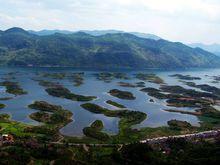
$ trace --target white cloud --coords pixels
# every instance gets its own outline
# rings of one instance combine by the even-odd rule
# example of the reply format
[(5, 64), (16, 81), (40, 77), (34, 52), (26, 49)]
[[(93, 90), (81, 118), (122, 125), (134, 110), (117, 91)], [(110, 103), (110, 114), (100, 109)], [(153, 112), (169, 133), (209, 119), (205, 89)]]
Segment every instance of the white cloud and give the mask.
[(34, 29), (38, 30), (43, 29), (65, 29), (69, 30), (92, 29), (116, 29), (130, 31), (137, 31), (156, 34), (167, 39), (186, 42), (204, 42), (209, 43), (216, 42), (220, 43), (220, 0), (61, 0), (0, 0), (0, 28), (5, 29), (16, 26), (22, 27), (26, 29)]

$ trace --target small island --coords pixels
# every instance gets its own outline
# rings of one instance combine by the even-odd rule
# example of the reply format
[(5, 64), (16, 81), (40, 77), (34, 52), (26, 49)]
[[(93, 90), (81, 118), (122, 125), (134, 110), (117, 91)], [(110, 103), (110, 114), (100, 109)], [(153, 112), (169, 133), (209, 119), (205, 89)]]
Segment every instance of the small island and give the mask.
[(154, 99), (149, 99), (149, 102), (154, 103), (155, 102)]
[(62, 108), (62, 106), (56, 105), (51, 104), (44, 101), (35, 101), (34, 103), (29, 105), (28, 107), (32, 109), (41, 110), (38, 112), (32, 113), (29, 117), (34, 120), (45, 123), (46, 124), (42, 126), (38, 126), (30, 128), (26, 131), (31, 132), (36, 132), (42, 131), (44, 132), (50, 129), (52, 134), (58, 134), (58, 130), (67, 124), (72, 121), (72, 112), (69, 111)]
[(217, 119), (220, 119), (220, 111), (216, 110), (214, 107), (210, 106), (205, 106), (201, 108), (198, 108), (194, 111), (177, 110), (171, 109), (165, 109), (165, 111), (169, 112), (173, 112), (185, 114), (195, 115), (198, 116), (209, 117)]
[(0, 99), (1, 101), (5, 101), (13, 99), (13, 97), (1, 97)]
[(6, 107), (6, 105), (0, 103), (0, 109), (2, 109)]
[(132, 84), (131, 83), (123, 82), (118, 82), (118, 85), (122, 87), (128, 87), (135, 88), (137, 86)]
[(199, 77), (194, 77), (189, 75), (175, 74), (174, 75), (170, 75), (170, 77), (175, 77), (182, 80), (201, 80), (201, 78)]
[(102, 130), (104, 127), (104, 126), (101, 120), (97, 120), (93, 122), (90, 126), (91, 127), (85, 127), (83, 130), (83, 132), (86, 136), (100, 140), (105, 141), (110, 139), (110, 136), (106, 133), (102, 132)]
[(212, 93), (218, 97), (219, 97), (220, 100), (220, 89), (214, 86), (211, 86), (207, 84), (204, 84), (196, 85), (196, 83), (192, 82), (184, 82), (184, 84), (188, 85), (188, 86), (200, 89), (207, 92), (211, 92)]
[(81, 86), (84, 82), (84, 77), (83, 79), (84, 73), (85, 72), (79, 72), (77, 73), (73, 73), (68, 76), (68, 78), (72, 80), (74, 82), (74, 86), (79, 87), (77, 86)]
[(38, 75), (45, 78), (46, 76), (46, 78), (59, 79), (64, 79), (66, 77), (66, 73), (61, 72), (57, 73), (48, 73), (42, 72), (44, 73), (39, 73)]
[(136, 87), (139, 87), (144, 88), (145, 86), (145, 82), (141, 81), (142, 82), (137, 82), (136, 85)]
[(132, 100), (136, 99), (136, 98), (131, 92), (118, 90), (119, 89), (113, 89), (108, 92), (113, 96), (121, 99)]
[(174, 98), (169, 99), (166, 101), (168, 106), (179, 107), (200, 107), (213, 105), (214, 104), (210, 101), (206, 99), (202, 99), (186, 97), (182, 97), (180, 98)]
[(100, 72), (102, 73), (98, 73), (94, 74), (98, 80), (103, 81), (107, 83), (111, 82), (113, 79), (129, 79), (126, 74), (127, 73), (113, 72)]
[(169, 109), (165, 109), (164, 111), (171, 112), (184, 114), (193, 115), (201, 115), (201, 113), (199, 112), (188, 111), (182, 110)]
[(155, 74), (143, 73), (138, 73), (137, 75), (136, 73), (136, 78), (140, 80), (147, 81), (153, 83), (160, 84), (164, 84), (164, 80), (160, 78), (160, 77)]
[(52, 112), (63, 110), (62, 106), (57, 105), (53, 105), (48, 103), (45, 101), (36, 101), (32, 104), (28, 105), (29, 108), (43, 111)]
[(55, 87), (51, 88), (47, 88), (45, 91), (50, 95), (56, 97), (64, 98), (69, 99), (75, 101), (89, 101), (93, 100), (97, 98), (96, 96), (87, 96), (79, 95), (72, 93), (71, 92), (69, 89), (62, 87)]
[(158, 99), (167, 99), (166, 101), (168, 105), (168, 106), (181, 107), (201, 107), (207, 105), (213, 105), (214, 103), (213, 99), (217, 99), (218, 97), (212, 93), (202, 92), (190, 89), (186, 89), (180, 86), (161, 86), (160, 89), (150, 88), (144, 88), (140, 90), (143, 92), (147, 92), (149, 96), (150, 96), (154, 97)]
[(125, 106), (116, 102), (109, 100), (105, 102), (107, 103), (118, 108), (127, 108)]
[(164, 85), (160, 87), (160, 91), (161, 90), (164, 92), (176, 94), (183, 95), (191, 97), (195, 97), (199, 98), (204, 97), (209, 97), (214, 99), (218, 97), (214, 95), (215, 94), (205, 92), (197, 91), (193, 89), (188, 89), (184, 88), (181, 86), (172, 86)]
[(93, 113), (100, 114), (104, 114), (105, 116), (112, 117), (117, 117), (121, 119), (120, 122), (121, 126), (126, 128), (130, 128), (132, 125), (137, 124), (141, 122), (146, 119), (147, 115), (145, 113), (137, 111), (127, 110), (109, 110), (98, 105), (90, 103), (85, 103), (80, 106), (87, 110)]
[(158, 99), (167, 99), (169, 96), (167, 94), (163, 94), (161, 90), (155, 88), (149, 87), (145, 88), (143, 88), (139, 91), (145, 92), (150, 96), (154, 97)]
[(59, 84), (59, 83), (45, 80), (36, 80), (38, 81), (40, 86), (47, 87), (47, 88), (54, 87), (59, 87), (63, 86)]
[(220, 81), (220, 76), (212, 76), (212, 78), (213, 78), (215, 83), (219, 83)]
[(0, 82), (0, 86), (5, 86), (6, 88), (6, 92), (11, 93), (9, 94), (19, 95), (23, 95), (28, 93), (22, 89), (19, 85), (18, 82), (6, 81), (2, 82)]

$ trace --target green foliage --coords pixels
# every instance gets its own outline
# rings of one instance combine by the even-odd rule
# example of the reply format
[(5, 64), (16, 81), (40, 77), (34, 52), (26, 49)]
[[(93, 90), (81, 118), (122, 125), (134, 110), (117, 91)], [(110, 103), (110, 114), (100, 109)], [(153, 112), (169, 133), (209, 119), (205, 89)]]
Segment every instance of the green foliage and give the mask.
[(180, 130), (191, 129), (192, 128), (191, 124), (185, 121), (173, 120), (168, 121), (167, 123), (170, 127), (172, 129), (176, 130)]
[(30, 118), (39, 122), (42, 122), (47, 123), (51, 121), (51, 115), (49, 113), (43, 112), (34, 112), (36, 113), (31, 113), (33, 114), (29, 115)]
[(42, 111), (53, 112), (61, 110), (63, 110), (62, 106), (57, 105), (53, 105), (48, 103), (44, 101), (36, 101), (32, 104), (28, 105), (29, 108), (34, 109), (40, 110)]
[(95, 129), (91, 127), (85, 127), (83, 130), (83, 132), (86, 136), (94, 138), (102, 141), (106, 141), (110, 139), (110, 136), (106, 133), (104, 133)]
[(91, 127), (97, 130), (102, 130), (104, 126), (101, 120), (98, 120), (94, 121), (91, 125)]
[(0, 121), (5, 121), (10, 119), (10, 115), (6, 114), (0, 114)]
[(101, 132), (104, 126), (103, 125), (102, 121), (101, 120), (97, 120), (93, 122), (90, 127), (86, 127), (83, 129), (83, 133), (87, 136), (90, 137), (103, 141), (109, 140), (110, 138), (110, 137), (107, 133)]
[(131, 129), (132, 125), (138, 124), (145, 120), (147, 116), (145, 113), (137, 111), (125, 110), (109, 110), (105, 108), (99, 106), (95, 104), (90, 103), (86, 103), (81, 105), (83, 108), (93, 113), (102, 114), (109, 117), (116, 117), (120, 118), (119, 127), (119, 135), (115, 136), (114, 139), (115, 141), (124, 139), (127, 140), (132, 140), (131, 135), (136, 134), (135, 136), (137, 137), (138, 136), (142, 133), (140, 132), (134, 131)]
[(188, 142), (182, 139), (174, 140), (176, 139), (168, 141), (163, 145), (158, 144), (153, 146), (146, 144), (135, 143), (127, 145), (122, 146), (102, 147), (98, 147), (88, 146), (88, 151), (83, 147), (79, 146), (71, 147), (73, 146), (55, 145), (49, 145), (45, 144), (32, 140), (28, 140), (22, 144), (16, 144), (13, 146), (5, 146), (0, 148), (0, 164), (41, 164), (51, 164), (49, 163), (58, 164), (83, 164), (87, 165), (91, 164), (95, 164), (99, 165), (104, 164), (108, 165), (112, 164), (119, 165), (117, 164), (138, 165), (146, 164), (149, 165), (156, 165), (160, 164), (167, 165), (177, 165), (193, 164), (197, 165), (202, 164), (216, 164), (220, 161), (219, 154), (220, 148), (219, 141), (210, 143), (210, 142), (199, 141), (195, 142)]
[(29, 108), (40, 110), (40, 112), (36, 112), (31, 114), (30, 117), (31, 118), (37, 121), (42, 122), (46, 125), (32, 127), (25, 129), (25, 132), (29, 132), (33, 133), (44, 134), (45, 136), (49, 135), (47, 138), (47, 140), (56, 137), (53, 135), (59, 135), (58, 130), (73, 120), (70, 118), (72, 117), (73, 113), (69, 111), (62, 108), (62, 106), (57, 105), (53, 105), (48, 103), (44, 101), (35, 101), (34, 103), (29, 105)]
[(141, 122), (142, 121), (146, 118), (146, 114), (142, 112), (137, 111), (125, 110), (109, 110), (105, 108), (99, 106), (95, 104), (89, 103), (85, 103), (80, 106), (87, 110), (91, 112), (99, 114), (103, 114), (110, 117), (118, 117), (124, 119), (124, 122), (128, 124), (128, 123), (132, 123), (132, 124)]

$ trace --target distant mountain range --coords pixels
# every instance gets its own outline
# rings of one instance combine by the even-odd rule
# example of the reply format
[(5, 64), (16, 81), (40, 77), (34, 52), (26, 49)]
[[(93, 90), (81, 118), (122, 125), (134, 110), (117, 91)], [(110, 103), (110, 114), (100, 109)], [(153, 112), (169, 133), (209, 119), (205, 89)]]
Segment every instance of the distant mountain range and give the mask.
[(67, 34), (71, 34), (81, 32), (89, 34), (95, 36), (99, 36), (107, 34), (112, 34), (123, 33), (127, 33), (132, 34), (138, 37), (144, 38), (157, 40), (161, 39), (161, 38), (155, 35), (151, 34), (142, 33), (136, 32), (127, 32), (115, 30), (86, 30), (77, 31), (73, 32), (75, 31), (58, 30), (48, 30), (34, 31), (30, 31), (32, 30), (28, 31), (33, 34), (35, 34), (41, 36), (51, 35), (56, 33)]
[(213, 53), (219, 56), (220, 56), (220, 44), (212, 44), (208, 45), (200, 43), (192, 43), (194, 44), (190, 44), (188, 45), (194, 48), (199, 47), (197, 48), (201, 48), (205, 50)]
[(0, 65), (19, 66), (64, 66), (73, 67), (96, 68), (134, 68), (138, 69), (151, 68), (178, 68), (201, 67), (220, 67), (220, 58), (213, 54), (198, 48), (192, 48), (181, 43), (177, 42), (172, 42), (161, 39), (157, 40), (140, 37), (136, 35), (122, 32), (120, 33), (110, 33), (98, 34), (93, 31), (93, 35), (83, 32), (69, 33), (65, 34), (61, 33), (56, 33), (45, 35), (37, 35), (24, 30), (20, 28), (13, 28), (0, 32)]

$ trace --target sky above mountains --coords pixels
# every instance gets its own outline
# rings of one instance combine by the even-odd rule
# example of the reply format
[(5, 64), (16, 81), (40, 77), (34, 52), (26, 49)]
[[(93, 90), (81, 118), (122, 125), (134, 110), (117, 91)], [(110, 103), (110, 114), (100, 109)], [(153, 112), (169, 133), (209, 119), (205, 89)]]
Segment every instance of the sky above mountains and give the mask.
[(209, 44), (212, 43), (220, 43), (220, 0), (138, 0), (61, 0), (0, 0), (0, 29), (4, 30), (15, 26), (33, 30), (52, 29), (58, 29), (75, 31), (78, 30), (95, 30), (114, 29), (128, 31), (134, 31), (155, 34), (163, 38), (174, 41), (180, 41), (186, 43), (201, 42)]

